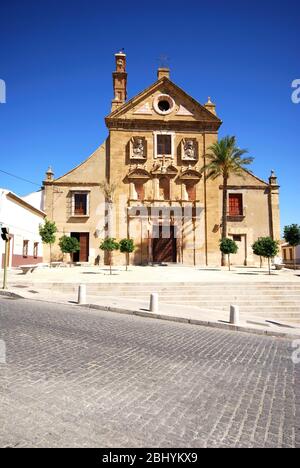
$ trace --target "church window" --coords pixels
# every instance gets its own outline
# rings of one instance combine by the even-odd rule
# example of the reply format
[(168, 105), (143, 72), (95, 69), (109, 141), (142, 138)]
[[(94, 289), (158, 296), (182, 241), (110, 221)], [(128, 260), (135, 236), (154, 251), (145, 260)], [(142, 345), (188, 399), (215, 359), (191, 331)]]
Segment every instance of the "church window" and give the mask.
[(157, 154), (160, 155), (171, 155), (172, 153), (172, 146), (171, 135), (157, 135)]
[(88, 203), (89, 197), (88, 193), (82, 192), (77, 192), (73, 193), (73, 213), (71, 213), (75, 216), (88, 216)]
[(242, 216), (243, 214), (243, 203), (242, 194), (229, 194), (229, 216)]
[(158, 103), (158, 108), (163, 112), (165, 112), (169, 110), (170, 108), (170, 103), (166, 100), (160, 100)]

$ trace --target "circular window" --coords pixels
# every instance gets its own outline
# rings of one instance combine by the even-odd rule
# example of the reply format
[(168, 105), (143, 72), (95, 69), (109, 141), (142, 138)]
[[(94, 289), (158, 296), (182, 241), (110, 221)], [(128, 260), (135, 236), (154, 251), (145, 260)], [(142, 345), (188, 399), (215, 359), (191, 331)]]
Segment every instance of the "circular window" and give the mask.
[(174, 100), (169, 96), (167, 95), (160, 95), (155, 98), (154, 103), (153, 105), (156, 112), (162, 115), (166, 115), (172, 112), (173, 108), (174, 108), (175, 104)]
[(170, 105), (168, 101), (166, 100), (162, 100), (158, 102), (158, 107), (161, 111), (165, 112), (169, 110), (170, 109)]

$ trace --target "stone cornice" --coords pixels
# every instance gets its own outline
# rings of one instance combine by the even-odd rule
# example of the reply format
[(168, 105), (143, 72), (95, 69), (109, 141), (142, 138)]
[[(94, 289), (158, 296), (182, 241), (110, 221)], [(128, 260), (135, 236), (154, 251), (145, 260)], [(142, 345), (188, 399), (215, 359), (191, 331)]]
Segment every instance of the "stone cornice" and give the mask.
[(197, 133), (206, 132), (217, 132), (221, 124), (220, 122), (204, 121), (193, 121), (171, 120), (165, 121), (149, 119), (119, 119), (115, 118), (115, 119), (106, 118), (105, 120), (106, 124), (109, 129), (122, 130), (156, 131), (162, 130), (187, 131), (196, 131)]
[[(240, 190), (244, 189), (251, 190), (268, 190), (269, 188), (269, 186), (268, 185), (262, 186), (264, 185), (256, 185), (258, 186), (250, 185), (228, 185), (227, 188), (229, 190)], [(220, 185), (218, 189), (223, 190), (223, 185)]]
[(42, 184), (49, 186), (68, 186), (66, 187), (73, 186), (88, 187), (90, 186), (95, 187), (100, 187), (100, 183), (92, 182), (75, 182), (77, 181), (69, 182), (55, 182), (57, 181), (50, 182), (46, 182), (46, 181)]

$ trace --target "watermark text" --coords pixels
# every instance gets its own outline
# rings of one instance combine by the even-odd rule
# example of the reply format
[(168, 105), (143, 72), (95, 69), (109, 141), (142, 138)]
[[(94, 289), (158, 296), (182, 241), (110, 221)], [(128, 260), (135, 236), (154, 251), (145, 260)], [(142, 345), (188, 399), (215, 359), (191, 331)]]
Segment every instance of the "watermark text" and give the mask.
[(292, 353), (292, 360), (294, 364), (300, 364), (300, 339), (296, 340), (294, 340), (292, 344), (292, 348), (296, 350)]
[(293, 88), (295, 88), (293, 92), (291, 98), (293, 103), (295, 104), (299, 104), (300, 102), (300, 79), (294, 79), (291, 86)]
[(0, 104), (5, 104), (6, 102), (6, 84), (4, 80), (0, 79)]

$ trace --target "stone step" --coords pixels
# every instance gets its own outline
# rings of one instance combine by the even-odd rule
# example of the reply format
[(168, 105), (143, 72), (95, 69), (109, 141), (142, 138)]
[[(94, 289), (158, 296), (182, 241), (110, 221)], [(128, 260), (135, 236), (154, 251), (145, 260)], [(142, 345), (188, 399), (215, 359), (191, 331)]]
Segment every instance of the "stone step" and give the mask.
[(243, 301), (235, 299), (231, 301), (217, 300), (206, 301), (202, 300), (195, 300), (177, 301), (170, 299), (164, 298), (160, 298), (160, 301), (164, 303), (188, 305), (192, 305), (196, 304), (197, 305), (210, 306), (214, 305), (216, 306), (226, 304), (231, 304), (233, 303), (242, 306), (251, 305), (249, 306), (262, 307), (266, 306), (273, 307), (297, 307), (300, 312), (300, 307), (299, 302), (293, 301), (269, 301), (243, 300)]
[(220, 297), (224, 298), (237, 297), (256, 297), (261, 298), (268, 297), (276, 299), (281, 298), (293, 298), (296, 300), (300, 300), (300, 291), (299, 294), (294, 291), (290, 293), (274, 292), (247, 292), (245, 291), (241, 292), (223, 291), (216, 294), (215, 292), (189, 291), (191, 292), (176, 290), (172, 291), (168, 290), (160, 290), (156, 288), (152, 288), (148, 290), (133, 291), (123, 290), (125, 291), (115, 290), (108, 290), (104, 291), (92, 289), (87, 286), (87, 291), (90, 293), (97, 292), (102, 295), (107, 296), (115, 295), (138, 296), (136, 295), (142, 296), (148, 294), (152, 292), (157, 292), (163, 296), (178, 297), (187, 298), (185, 297), (207, 298), (211, 298)]
[[(245, 288), (248, 290), (255, 290), (266, 289), (271, 290), (275, 289), (286, 290), (295, 290), (300, 291), (300, 279), (298, 283), (232, 283), (228, 282), (222, 283), (189, 283), (175, 282), (163, 283), (161, 282), (157, 283), (152, 282), (132, 283), (87, 283), (88, 286), (103, 290), (110, 289), (134, 289), (158, 287), (159, 288), (168, 288), (193, 289), (197, 288), (198, 289), (219, 290), (223, 287), (244, 290)], [(42, 283), (32, 282), (34, 283), (25, 283), (21, 286), (41, 288), (47, 288), (51, 287), (55, 288), (68, 287), (77, 287), (81, 282), (71, 283), (48, 283), (50, 282)], [(10, 286), (15, 286), (12, 282)]]
[(240, 295), (245, 294), (249, 295), (252, 294), (258, 294), (262, 295), (264, 294), (283, 295), (287, 295), (292, 294), (300, 296), (300, 289), (298, 290), (292, 289), (288, 290), (276, 289), (262, 289), (258, 290), (246, 289), (240, 289), (228, 288), (224, 290), (216, 289), (197, 289), (165, 288), (154, 287), (148, 288), (131, 288), (133, 289), (125, 288), (118, 288), (114, 287), (102, 289), (103, 288), (94, 288), (87, 285), (87, 289), (90, 291), (96, 291), (100, 292), (107, 293), (111, 291), (117, 291), (121, 293), (127, 293), (131, 294), (144, 293), (155, 291), (163, 293), (181, 294), (182, 295), (195, 294), (210, 295), (215, 294), (219, 295), (220, 293), (225, 294), (229, 294), (233, 295), (240, 294)]

